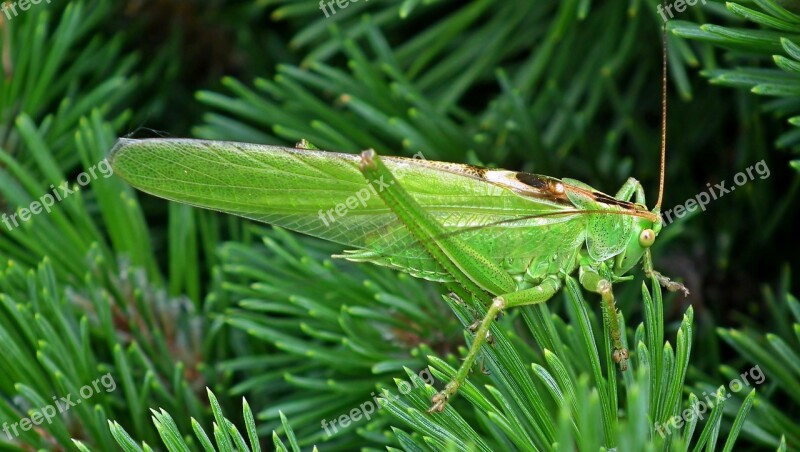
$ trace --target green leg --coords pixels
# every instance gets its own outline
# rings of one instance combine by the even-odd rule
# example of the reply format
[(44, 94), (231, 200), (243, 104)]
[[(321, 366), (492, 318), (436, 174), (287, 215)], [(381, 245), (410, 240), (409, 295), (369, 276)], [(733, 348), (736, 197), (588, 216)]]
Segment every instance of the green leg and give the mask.
[(635, 196), (635, 202), (641, 204), (645, 205), (645, 199), (644, 190), (641, 184), (637, 179), (630, 177), (622, 186), (615, 196), (615, 199), (623, 201), (629, 201)]
[(466, 357), (453, 379), (446, 385), (445, 389), (434, 395), (432, 399), (432, 406), (428, 412), (430, 413), (443, 411), (448, 400), (455, 395), (466, 379), (472, 366), (480, 353), (481, 346), (486, 342), (491, 324), (497, 315), (505, 308), (516, 307), (544, 302), (553, 296), (561, 286), (561, 281), (555, 276), (549, 276), (540, 285), (527, 289), (495, 297), (478, 327), (473, 341)]
[(502, 297), (505, 301), (507, 307), (511, 308), (541, 303), (548, 300), (561, 288), (562, 284), (561, 280), (556, 275), (549, 275), (538, 285), (527, 289), (504, 295)]
[(589, 266), (581, 265), (579, 273), (579, 281), (586, 290), (600, 294), (604, 303), (604, 320), (609, 329), (613, 347), (613, 358), (614, 362), (619, 364), (621, 372), (627, 370), (627, 361), (629, 357), (629, 352), (622, 344), (620, 330), (612, 284), (608, 280), (604, 278), (593, 268)]
[(505, 307), (505, 303), (501, 296), (494, 299), (477, 329), (474, 339), (470, 347), (467, 355), (453, 379), (447, 384), (443, 390), (435, 394), (432, 398), (432, 405), (427, 413), (443, 412), (448, 400), (456, 394), (466, 379), (468, 374), (478, 355), (481, 347), (486, 341), (490, 326), (494, 319), (501, 311)]
[(497, 297), (492, 300), (492, 295), (510, 293), (516, 291), (516, 284), (511, 276), (495, 263), (486, 258), (456, 236), (451, 234), (432, 216), (421, 207), (412, 196), (404, 190), (373, 150), (362, 151), (359, 168), (369, 183), (381, 182), (379, 196), (417, 240), (443, 269), (453, 276), (457, 285), (461, 286), (483, 306), (488, 306), (488, 311), (478, 327), (475, 338), (461, 367), (452, 381), (446, 385), (445, 389), (433, 397), (431, 411), (442, 411), (448, 399), (455, 394), (464, 381), (486, 339), (491, 323), (507, 302), (501, 297)]
[(649, 278), (655, 278), (660, 285), (671, 292), (681, 291), (686, 298), (691, 292), (683, 284), (673, 281), (668, 277), (655, 270), (653, 266), (651, 253), (649, 249), (647, 249), (643, 257), (643, 264), (645, 275)]

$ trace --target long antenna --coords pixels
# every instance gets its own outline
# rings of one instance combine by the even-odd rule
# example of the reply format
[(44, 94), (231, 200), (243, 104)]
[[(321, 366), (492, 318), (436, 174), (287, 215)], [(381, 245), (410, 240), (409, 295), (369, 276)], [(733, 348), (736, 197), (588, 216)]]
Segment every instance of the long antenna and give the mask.
[[(660, 170), (659, 193), (655, 209), (659, 210), (662, 204), (665, 181), (666, 147), (667, 108), (667, 21), (665, 16), (662, 31), (662, 105), (661, 138), (661, 157)], [(662, 0), (662, 5), (666, 11), (666, 0)]]

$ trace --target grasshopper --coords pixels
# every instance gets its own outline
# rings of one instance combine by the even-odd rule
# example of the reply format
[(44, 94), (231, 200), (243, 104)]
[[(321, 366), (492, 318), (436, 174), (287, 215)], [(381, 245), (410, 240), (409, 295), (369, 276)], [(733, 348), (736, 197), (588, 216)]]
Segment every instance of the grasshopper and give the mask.
[(661, 169), (658, 200), (651, 211), (645, 205), (644, 188), (632, 177), (612, 197), (576, 180), (450, 163), (395, 157), (380, 158), (372, 149), (359, 155), (321, 151), (302, 141), (294, 148), (229, 142), (182, 139), (119, 139), (108, 157), (115, 172), (138, 189), (163, 198), (265, 222), (355, 248), (339, 256), (357, 262), (369, 262), (406, 272), (414, 276), (459, 287), (485, 315), (469, 328), (476, 334), (461, 367), (444, 389), (433, 396), (430, 412), (441, 412), (463, 384), (487, 338), (491, 324), (503, 310), (545, 302), (561, 289), (565, 277), (577, 271), (580, 284), (587, 290), (601, 295), (613, 347), (613, 359), (624, 372), (630, 353), (623, 347), (613, 292), (613, 284), (634, 278), (626, 275), (641, 260), (644, 272), (670, 291), (689, 290), (654, 270), (650, 250), (663, 226), (660, 210), (664, 185), (666, 110), (666, 57), (663, 61)]

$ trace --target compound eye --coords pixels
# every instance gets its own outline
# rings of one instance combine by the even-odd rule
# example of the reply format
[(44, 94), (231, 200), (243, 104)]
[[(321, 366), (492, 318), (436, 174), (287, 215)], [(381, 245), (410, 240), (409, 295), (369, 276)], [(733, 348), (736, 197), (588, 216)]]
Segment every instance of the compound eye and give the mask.
[(646, 248), (651, 247), (654, 243), (656, 235), (652, 229), (645, 229), (640, 233), (639, 242), (641, 247)]

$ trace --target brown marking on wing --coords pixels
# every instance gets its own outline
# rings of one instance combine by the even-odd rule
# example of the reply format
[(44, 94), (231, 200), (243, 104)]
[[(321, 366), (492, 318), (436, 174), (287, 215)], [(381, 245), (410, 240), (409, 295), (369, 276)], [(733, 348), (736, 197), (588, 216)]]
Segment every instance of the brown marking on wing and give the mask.
[(595, 201), (610, 205), (618, 206), (625, 210), (638, 211), (648, 211), (637, 207), (638, 206), (634, 203), (617, 199), (607, 194), (594, 190), (588, 190), (578, 186), (566, 184), (570, 190), (581, 193), (595, 200)]
[(510, 190), (522, 196), (544, 200), (556, 205), (572, 206), (566, 195), (563, 183), (557, 179), (545, 176), (499, 169), (493, 169), (470, 165), (421, 159), (415, 159), (400, 157), (386, 157), (392, 160), (435, 169), (476, 179)]
[(518, 172), (515, 176), (517, 180), (525, 184), (537, 189), (544, 190), (548, 189), (549, 183), (546, 177), (528, 173)]
[(452, 173), (475, 178), (513, 191), (523, 196), (550, 201), (556, 205), (573, 206), (566, 194), (566, 185), (572, 190), (580, 192), (599, 202), (620, 207), (625, 210), (640, 211), (634, 203), (618, 200), (608, 195), (598, 191), (590, 191), (576, 186), (565, 184), (559, 179), (548, 176), (498, 169), (492, 169), (465, 164), (399, 157), (388, 157), (388, 159), (407, 162)]
[(531, 193), (531, 195), (541, 198), (544, 197), (560, 204), (569, 205), (570, 203), (567, 197), (564, 184), (559, 180), (552, 177), (533, 174), (521, 172), (517, 172), (514, 177), (520, 182), (536, 190), (536, 193)]
[(608, 195), (604, 193), (595, 191), (593, 194), (598, 201), (611, 205), (616, 205), (629, 210), (637, 210), (635, 203), (620, 200)]

